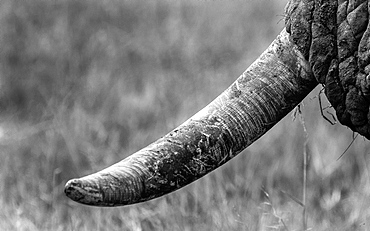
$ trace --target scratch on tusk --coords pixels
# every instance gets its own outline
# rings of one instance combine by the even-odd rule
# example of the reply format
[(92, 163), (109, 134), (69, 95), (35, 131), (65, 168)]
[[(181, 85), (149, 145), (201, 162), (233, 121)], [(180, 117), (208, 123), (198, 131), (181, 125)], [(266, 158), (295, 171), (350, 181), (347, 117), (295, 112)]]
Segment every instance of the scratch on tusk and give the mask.
[(240, 89), (239, 84), (237, 79), (235, 82), (237, 90), (240, 91)]

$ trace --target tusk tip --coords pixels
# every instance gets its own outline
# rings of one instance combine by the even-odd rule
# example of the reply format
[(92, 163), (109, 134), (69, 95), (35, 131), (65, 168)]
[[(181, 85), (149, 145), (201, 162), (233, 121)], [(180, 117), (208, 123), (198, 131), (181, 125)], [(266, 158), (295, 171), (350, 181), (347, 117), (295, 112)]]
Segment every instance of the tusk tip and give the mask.
[(84, 196), (80, 193), (81, 184), (77, 179), (74, 179), (70, 180), (66, 183), (64, 191), (66, 195), (66, 196), (76, 201), (77, 201)]
[(79, 203), (90, 205), (99, 205), (103, 200), (103, 196), (100, 190), (97, 188), (83, 182), (82, 180), (78, 179), (73, 179), (71, 180), (70, 180), (66, 183), (64, 191), (67, 197)]

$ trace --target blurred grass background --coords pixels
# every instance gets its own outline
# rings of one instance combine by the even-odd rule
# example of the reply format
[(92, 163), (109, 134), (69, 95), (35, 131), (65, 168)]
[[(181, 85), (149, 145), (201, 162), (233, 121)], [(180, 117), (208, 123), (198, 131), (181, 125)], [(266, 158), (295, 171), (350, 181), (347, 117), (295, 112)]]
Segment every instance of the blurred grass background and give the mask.
[(0, 230), (299, 230), (302, 226), (302, 208), (292, 197), (302, 201), (302, 163), (304, 149), (309, 155), (307, 193), (308, 226), (314, 230), (366, 230), (369, 225), (370, 190), (367, 151), (370, 144), (359, 136), (340, 160), (336, 159), (346, 150), (353, 138), (353, 133), (340, 125), (331, 126), (321, 115), (318, 102), (319, 86), (301, 105), (303, 119), (287, 117), (253, 145), (221, 168), (187, 187), (169, 195), (149, 202), (118, 208), (95, 208), (78, 204), (64, 197), (63, 189), (67, 180), (94, 172), (118, 161), (162, 136), (203, 107), (230, 85), (269, 44), (284, 27), (283, 10), (287, 0), (219, 1), (181, 1), (56, 0), (0, 0), (0, 183)]

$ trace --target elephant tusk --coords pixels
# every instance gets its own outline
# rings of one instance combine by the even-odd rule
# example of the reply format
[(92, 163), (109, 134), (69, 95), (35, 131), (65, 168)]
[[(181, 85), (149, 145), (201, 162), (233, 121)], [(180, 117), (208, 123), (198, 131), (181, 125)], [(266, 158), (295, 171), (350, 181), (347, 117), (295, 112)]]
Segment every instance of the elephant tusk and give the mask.
[(290, 41), (288, 32), (284, 29), (260, 57), (227, 89), (212, 102), (188, 120), (165, 136), (121, 161), (99, 172), (81, 178), (69, 180), (65, 187), (65, 192), (68, 197), (77, 202), (89, 205), (100, 206), (115, 206), (131, 204), (146, 201), (174, 191), (198, 179), (222, 165), (235, 156), (265, 133), (279, 121), (299, 103), (318, 84), (312, 73), (310, 65), (295, 45)]

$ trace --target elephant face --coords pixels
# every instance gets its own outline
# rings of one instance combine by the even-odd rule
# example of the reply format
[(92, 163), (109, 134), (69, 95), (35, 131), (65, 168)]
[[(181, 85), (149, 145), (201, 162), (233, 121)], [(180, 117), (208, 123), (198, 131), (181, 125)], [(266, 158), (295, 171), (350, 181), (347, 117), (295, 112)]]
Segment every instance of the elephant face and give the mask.
[(152, 199), (174, 191), (196, 180), (222, 165), (239, 153), (265, 133), (288, 113), (319, 83), (325, 85), (325, 92), (336, 111), (340, 121), (369, 139), (368, 118), (368, 87), (367, 48), (367, 31), (368, 14), (367, 1), (359, 1), (355, 3), (331, 1), (296, 1), (290, 1), (286, 8), (286, 27), (259, 58), (226, 90), (207, 106), (185, 122), (162, 138), (125, 159), (97, 173), (77, 179), (70, 180), (64, 189), (68, 197), (80, 203), (99, 206), (115, 206), (136, 203)]
[(369, 139), (370, 135), (369, 114), (369, 54), (369, 38), (370, 28), (368, 27), (369, 11), (368, 1), (327, 1), (323, 2), (317, 1), (296, 1), (290, 1), (286, 8), (286, 27), (291, 39), (309, 63), (313, 73), (318, 82), (325, 86), (325, 92), (329, 101), (335, 109), (340, 122), (355, 131)]

